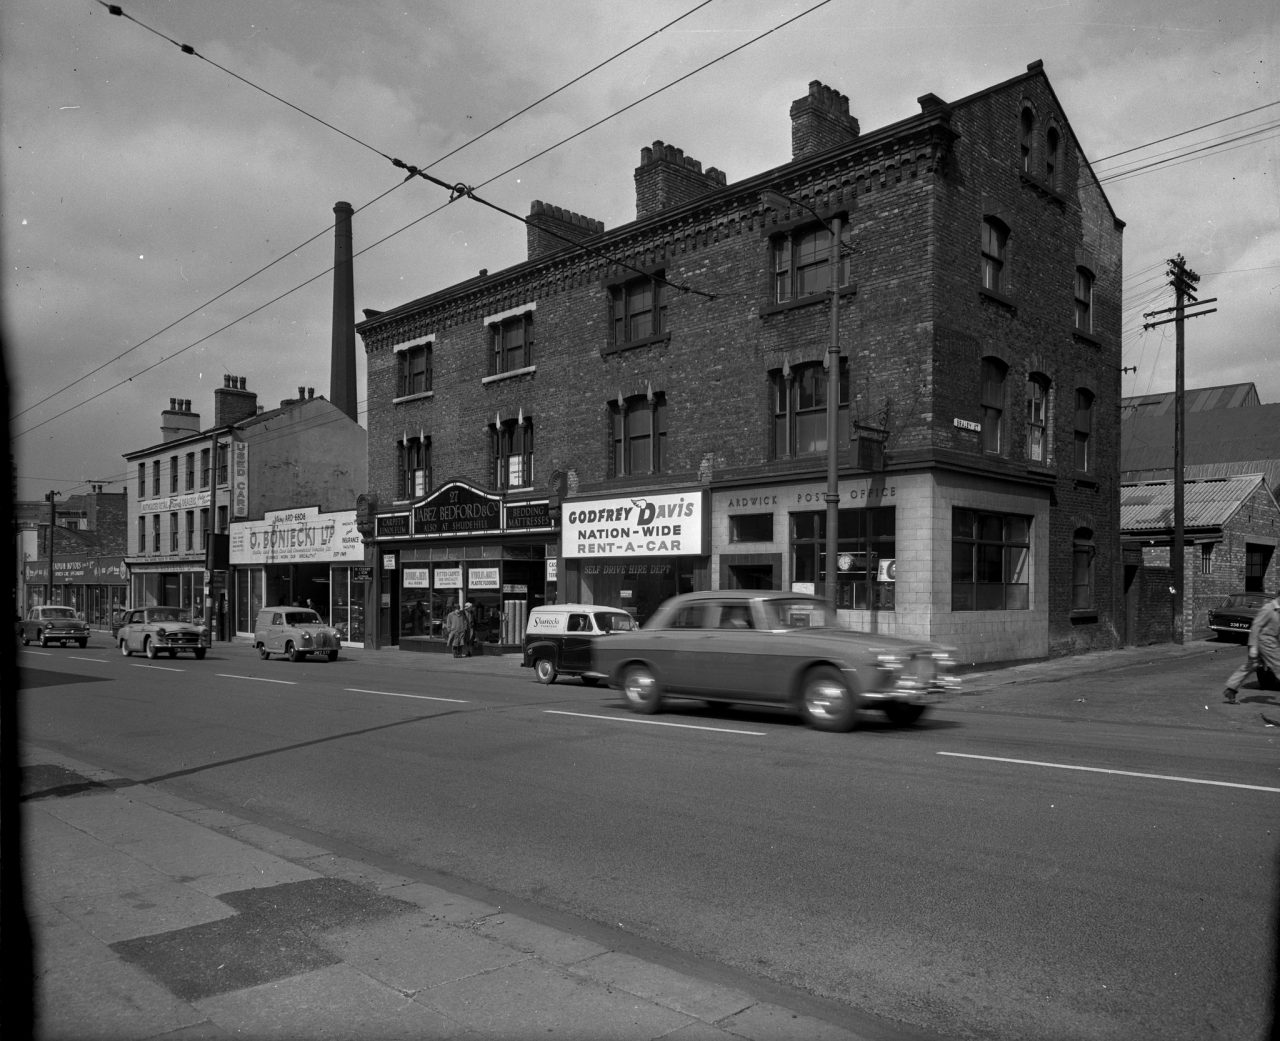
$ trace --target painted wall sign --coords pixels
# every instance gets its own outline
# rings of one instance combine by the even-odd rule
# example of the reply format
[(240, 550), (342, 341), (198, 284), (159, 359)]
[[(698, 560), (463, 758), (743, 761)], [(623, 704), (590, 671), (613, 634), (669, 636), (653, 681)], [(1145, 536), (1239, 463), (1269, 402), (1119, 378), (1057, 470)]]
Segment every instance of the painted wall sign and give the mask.
[(209, 490), (193, 492), (175, 496), (169, 496), (156, 499), (146, 499), (138, 501), (138, 511), (140, 515), (148, 515), (157, 513), (174, 512), (209, 507), (211, 503), (211, 494)]
[(356, 526), (354, 510), (323, 514), (315, 507), (294, 510), (270, 511), (259, 521), (235, 522), (230, 526), (229, 560), (232, 565), (322, 562), (364, 562), (363, 543)]
[(566, 501), (562, 507), (562, 556), (569, 558), (703, 555), (708, 519), (705, 494), (701, 490), (671, 494), (642, 495), (624, 498)]

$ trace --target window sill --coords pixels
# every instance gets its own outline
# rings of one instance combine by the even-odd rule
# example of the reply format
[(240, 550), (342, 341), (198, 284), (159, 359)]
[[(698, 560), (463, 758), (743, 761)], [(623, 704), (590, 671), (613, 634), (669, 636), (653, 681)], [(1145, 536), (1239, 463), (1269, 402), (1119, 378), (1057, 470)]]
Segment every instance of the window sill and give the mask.
[(394, 397), (391, 404), (395, 405), (418, 400), (428, 399), (434, 396), (434, 391), (426, 391), (412, 394)]
[(1101, 341), (1090, 332), (1085, 331), (1073, 326), (1071, 330), (1071, 335), (1075, 341), (1095, 348), (1101, 348)]
[(601, 349), (601, 355), (606, 356), (619, 353), (638, 348), (651, 346), (666, 345), (671, 337), (669, 331), (652, 336), (628, 341), (621, 344), (610, 343)]
[(1073, 480), (1076, 488), (1088, 488), (1096, 491), (1100, 485), (1098, 478), (1084, 471), (1076, 471), (1073, 476)]
[(1066, 202), (1065, 197), (1053, 187), (1051, 183), (1044, 178), (1021, 171), (1021, 180), (1023, 184), (1031, 188), (1049, 201), (1065, 208)]
[(982, 299), (1009, 312), (1012, 316), (1017, 314), (1017, 305), (1013, 299), (999, 292), (982, 287), (979, 287), (979, 293)]
[[(812, 294), (782, 303), (770, 303), (761, 307), (760, 314), (761, 318), (819, 304), (829, 304), (831, 299), (829, 292), (823, 291), (822, 293)], [(840, 290), (840, 297), (855, 296), (858, 287), (854, 284), (847, 286), (842, 286)]]
[(1097, 624), (1099, 620), (1099, 615), (1096, 609), (1088, 609), (1086, 610), (1072, 610), (1069, 614), (1069, 621), (1071, 625)]
[(501, 373), (493, 374), (482, 378), (481, 383), (485, 385), (500, 382), (506, 380), (536, 373), (536, 364), (527, 366)]

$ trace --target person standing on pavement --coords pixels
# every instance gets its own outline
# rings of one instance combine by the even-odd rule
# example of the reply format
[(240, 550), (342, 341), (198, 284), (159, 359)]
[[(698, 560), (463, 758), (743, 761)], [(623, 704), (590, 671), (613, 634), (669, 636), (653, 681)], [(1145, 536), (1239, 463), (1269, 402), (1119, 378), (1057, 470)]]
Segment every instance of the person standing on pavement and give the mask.
[(1264, 665), (1280, 678), (1280, 595), (1265, 602), (1257, 613), (1251, 625), (1247, 644), (1248, 654), (1246, 662), (1234, 671), (1228, 679), (1224, 692), (1224, 702), (1236, 704), (1238, 689), (1246, 677)]
[(463, 609), (465, 621), (465, 632), (464, 657), (471, 657), (473, 653), (473, 644), (475, 640), (475, 611), (473, 602), (466, 602)]
[(462, 657), (467, 643), (469, 626), (467, 617), (463, 609), (455, 602), (446, 616), (444, 626), (446, 637), (446, 644), (451, 650), (454, 658)]

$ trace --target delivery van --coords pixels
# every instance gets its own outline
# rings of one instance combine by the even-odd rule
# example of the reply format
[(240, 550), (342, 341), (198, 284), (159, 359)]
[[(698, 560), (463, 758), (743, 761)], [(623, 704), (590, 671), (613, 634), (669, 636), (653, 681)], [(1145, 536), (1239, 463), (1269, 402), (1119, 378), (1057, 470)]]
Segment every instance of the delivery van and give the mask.
[(594, 686), (605, 677), (594, 670), (591, 645), (595, 640), (606, 637), (613, 632), (633, 630), (638, 627), (632, 615), (620, 608), (586, 604), (558, 604), (535, 607), (529, 614), (524, 638), (522, 666), (533, 668), (537, 679), (544, 684), (553, 683), (559, 675), (580, 677), (584, 684)]

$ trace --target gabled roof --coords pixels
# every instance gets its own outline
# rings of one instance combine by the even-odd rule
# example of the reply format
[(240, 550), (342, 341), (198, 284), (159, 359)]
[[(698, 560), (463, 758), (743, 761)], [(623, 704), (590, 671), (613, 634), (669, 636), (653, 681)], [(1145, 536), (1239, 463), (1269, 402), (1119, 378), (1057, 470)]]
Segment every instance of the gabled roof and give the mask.
[[(1251, 460), (1280, 460), (1280, 403), (1227, 409), (1214, 409), (1186, 414), (1184, 427), (1185, 465), (1229, 463)], [(1121, 426), (1121, 473), (1169, 469), (1174, 465), (1174, 414), (1124, 416)]]
[[(1224, 528), (1244, 504), (1260, 487), (1264, 490), (1275, 507), (1275, 501), (1263, 475), (1253, 474), (1210, 480), (1185, 481), (1183, 490), (1184, 508), (1184, 529)], [(1121, 485), (1121, 530), (1125, 535), (1147, 532), (1168, 532), (1174, 528), (1174, 481), (1166, 481)]]
[[(1261, 404), (1255, 385), (1253, 382), (1184, 390), (1184, 409), (1186, 414), (1225, 408), (1256, 407)], [(1162, 415), (1172, 415), (1176, 400), (1176, 391), (1162, 393), (1125, 397), (1121, 401), (1121, 415), (1126, 422), (1129, 418)]]

